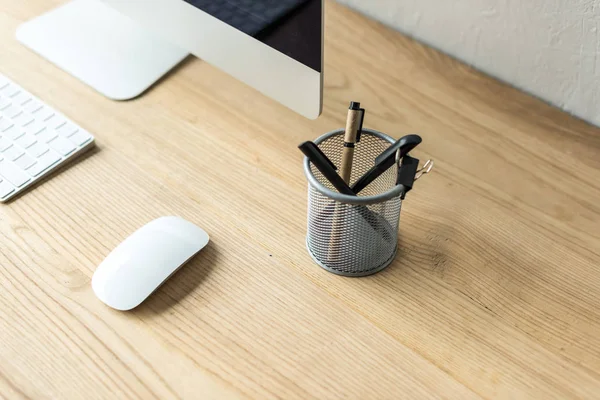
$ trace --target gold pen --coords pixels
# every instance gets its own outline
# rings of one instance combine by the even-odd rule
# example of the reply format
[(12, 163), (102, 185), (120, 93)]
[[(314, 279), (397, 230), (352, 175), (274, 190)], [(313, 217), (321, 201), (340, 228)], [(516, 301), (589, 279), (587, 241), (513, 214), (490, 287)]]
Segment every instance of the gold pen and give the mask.
[(351, 175), (355, 144), (360, 141), (360, 136), (364, 119), (365, 110), (360, 107), (360, 102), (351, 102), (350, 105), (347, 117), (344, 139), (344, 147), (342, 155), (342, 159), (340, 169), (340, 175), (347, 184), (350, 184), (350, 179)]

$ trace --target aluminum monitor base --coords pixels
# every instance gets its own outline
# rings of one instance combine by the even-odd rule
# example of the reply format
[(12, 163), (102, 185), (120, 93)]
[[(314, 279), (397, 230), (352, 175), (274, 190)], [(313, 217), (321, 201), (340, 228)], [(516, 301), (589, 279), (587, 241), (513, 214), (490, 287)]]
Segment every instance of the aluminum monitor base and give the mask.
[(97, 0), (75, 0), (20, 25), (16, 34), (18, 40), (23, 44), (107, 97), (116, 100), (125, 100), (137, 97), (183, 60), (189, 53), (175, 46), (142, 27), (136, 22)]

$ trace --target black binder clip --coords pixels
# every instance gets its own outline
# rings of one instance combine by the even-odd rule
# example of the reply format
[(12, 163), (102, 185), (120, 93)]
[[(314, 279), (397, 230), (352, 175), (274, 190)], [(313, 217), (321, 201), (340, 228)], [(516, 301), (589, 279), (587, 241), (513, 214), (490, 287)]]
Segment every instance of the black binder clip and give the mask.
[(404, 189), (401, 195), (401, 199), (404, 200), (407, 193), (412, 189), (414, 182), (421, 178), (424, 175), (430, 172), (433, 168), (433, 160), (429, 160), (419, 169), (419, 160), (408, 155), (404, 155), (401, 159), (399, 156), (399, 151), (396, 156), (396, 162), (398, 169), (396, 184), (398, 185), (402, 185)]

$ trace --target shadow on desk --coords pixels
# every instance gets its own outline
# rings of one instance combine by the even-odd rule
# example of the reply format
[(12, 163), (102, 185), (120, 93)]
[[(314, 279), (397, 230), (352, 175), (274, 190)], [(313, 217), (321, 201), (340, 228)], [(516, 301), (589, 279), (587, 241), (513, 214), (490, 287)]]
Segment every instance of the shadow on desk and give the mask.
[(134, 101), (139, 98), (153, 91), (153, 90), (164, 82), (168, 80), (173, 76), (190, 64), (196, 57), (191, 55), (186, 56), (183, 60), (155, 82), (148, 88), (137, 96), (131, 99), (125, 100), (126, 101)]
[(213, 242), (209, 242), (205, 248), (204, 248), (160, 287), (145, 301), (132, 312), (143, 317), (149, 315), (162, 313), (170, 309), (193, 293), (196, 288), (204, 281), (218, 262), (219, 252)]
[(424, 235), (419, 235), (409, 232), (400, 232), (398, 243), (398, 250), (394, 261), (385, 269), (376, 275), (388, 278), (390, 274), (403, 274), (406, 268), (425, 271), (443, 276), (448, 268), (451, 268), (455, 261), (452, 256), (449, 248), (450, 244), (450, 239), (456, 235), (454, 228), (444, 225), (439, 224), (432, 228), (428, 229)]

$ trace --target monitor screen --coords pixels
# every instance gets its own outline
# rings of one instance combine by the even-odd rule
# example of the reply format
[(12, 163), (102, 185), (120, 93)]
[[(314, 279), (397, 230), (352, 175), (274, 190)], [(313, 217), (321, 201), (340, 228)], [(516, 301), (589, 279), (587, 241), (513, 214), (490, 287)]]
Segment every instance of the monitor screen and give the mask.
[(233, 27), (320, 73), (322, 68), (322, 0), (183, 0)]

